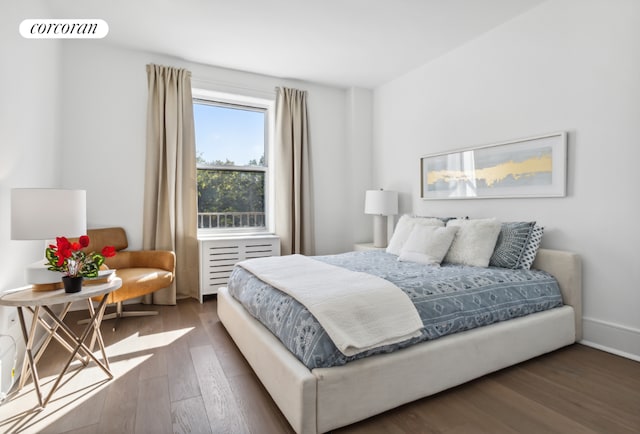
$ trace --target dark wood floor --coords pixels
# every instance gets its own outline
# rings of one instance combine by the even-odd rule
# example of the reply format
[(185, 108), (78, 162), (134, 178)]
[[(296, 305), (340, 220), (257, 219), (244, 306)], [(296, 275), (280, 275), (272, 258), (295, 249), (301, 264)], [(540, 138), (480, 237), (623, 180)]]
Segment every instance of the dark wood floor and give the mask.
[[(111, 331), (111, 320), (103, 323), (103, 332), (115, 379), (107, 382), (102, 371), (92, 365), (76, 374), (65, 377), (65, 384), (44, 411), (35, 409), (36, 396), (30, 383), (12, 400), (0, 406), (0, 432), (83, 433), (292, 433), (290, 427), (240, 354), (217, 318), (215, 297), (202, 304), (192, 300), (181, 301), (176, 307), (159, 307), (160, 315), (122, 320), (116, 332)], [(640, 433), (640, 363), (580, 345), (574, 345), (566, 348), (335, 431), (336, 434), (374, 433), (440, 433), (444, 434), (493, 433)], [(49, 387), (54, 374), (63, 365), (65, 353), (57, 343), (50, 346), (41, 363), (41, 376)], [(68, 318), (73, 327), (84, 312), (72, 312)], [(126, 306), (130, 308), (153, 309), (148, 306)]]

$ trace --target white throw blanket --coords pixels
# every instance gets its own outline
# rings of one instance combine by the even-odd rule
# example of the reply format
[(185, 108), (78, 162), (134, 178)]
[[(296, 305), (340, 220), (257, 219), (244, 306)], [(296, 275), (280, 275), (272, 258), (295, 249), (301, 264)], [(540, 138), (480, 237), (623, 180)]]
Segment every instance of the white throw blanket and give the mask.
[(326, 331), (340, 351), (348, 357), (373, 348), (406, 340), (419, 335), (423, 325), (416, 308), (405, 293), (392, 283), (373, 275), (352, 271), (299, 255), (260, 258), (243, 261), (237, 264), (255, 275), (263, 281), (293, 297), (310, 311)]

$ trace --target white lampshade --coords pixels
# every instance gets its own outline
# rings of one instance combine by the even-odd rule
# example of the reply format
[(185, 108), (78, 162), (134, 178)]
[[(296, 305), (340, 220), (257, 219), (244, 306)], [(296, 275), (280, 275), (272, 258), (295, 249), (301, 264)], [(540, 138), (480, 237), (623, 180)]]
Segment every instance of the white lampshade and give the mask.
[(73, 237), (78, 237), (86, 233), (86, 190), (49, 189), (37, 188), (11, 189), (11, 240), (46, 240), (53, 239), (58, 236)]
[(371, 214), (388, 216), (389, 215), (394, 215), (398, 213), (398, 195), (396, 191), (376, 190), (367, 190), (365, 197), (365, 214)]

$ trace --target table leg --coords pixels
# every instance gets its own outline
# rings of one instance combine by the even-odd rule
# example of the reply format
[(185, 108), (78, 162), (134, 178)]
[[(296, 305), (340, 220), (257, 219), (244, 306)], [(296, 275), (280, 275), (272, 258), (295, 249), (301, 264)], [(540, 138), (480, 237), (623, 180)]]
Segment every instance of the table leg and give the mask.
[(33, 316), (29, 333), (27, 335), (26, 325), (23, 312), (22, 307), (17, 307), (22, 331), (26, 347), (26, 357), (23, 365), (21, 377), (19, 385), (19, 390), (23, 387), (26, 381), (27, 363), (31, 370), (31, 375), (33, 378), (34, 387), (39, 400), (40, 407), (44, 407), (47, 402), (43, 402), (42, 395), (40, 388), (39, 379), (36, 366), (36, 362), (32, 352), (39, 315), (39, 306), (37, 306)]
[[(101, 301), (96, 312), (92, 316), (81, 336), (77, 337), (69, 327), (57, 317), (53, 311), (47, 306), (42, 307), (60, 327), (66, 331), (71, 336), (75, 336), (76, 345), (73, 351), (60, 374), (58, 376), (50, 392), (43, 402), (42, 406), (46, 405), (55, 391), (58, 387), (64, 375), (67, 371), (73, 360), (81, 349), (108, 375), (111, 380), (113, 375), (108, 367), (96, 358), (84, 342), (91, 331), (97, 333), (101, 336), (99, 328), (100, 324), (98, 320), (102, 318), (106, 305), (107, 295), (105, 295)], [(107, 365), (109, 364), (104, 351), (103, 351)]]
[[(73, 352), (73, 348), (67, 341), (57, 334), (59, 326), (57, 323), (52, 326), (49, 325), (40, 314), (39, 307), (36, 308), (26, 307), (33, 314), (33, 321), (36, 321), (47, 331), (47, 337), (43, 343), (33, 356), (34, 366), (38, 363), (52, 339), (55, 338), (68, 352)], [(23, 364), (18, 389), (19, 391), (26, 383), (26, 382), (32, 373), (28, 357), (26, 357)], [(67, 303), (60, 315), (61, 321), (65, 317), (71, 307), (71, 303)], [(89, 357), (84, 358), (77, 356), (80, 361), (86, 366), (89, 360)], [(39, 389), (39, 381), (34, 381), (35, 387)], [(25, 345), (28, 341), (29, 337), (25, 337)], [(35, 333), (31, 339), (35, 341)], [(33, 322), (32, 323), (32, 331), (33, 329)]]
[[(44, 352), (53, 337), (63, 346), (70, 352), (73, 351), (73, 347), (67, 343), (68, 342), (56, 333), (59, 327), (57, 323), (51, 326), (41, 317), (39, 317), (39, 322), (43, 328), (47, 331), (48, 335), (46, 339), (38, 352), (36, 356), (36, 361), (38, 361)], [(71, 306), (72, 303), (66, 303), (59, 317), (63, 321)]]
[[(67, 341), (57, 334), (57, 331), (59, 327), (57, 323), (51, 326), (45, 321), (43, 317), (32, 308), (28, 307), (26, 308), (34, 315), (34, 319), (37, 318), (38, 322), (46, 331), (48, 335), (45, 340), (36, 353), (34, 357), (36, 365), (40, 359), (53, 338), (63, 346), (67, 351), (72, 352), (73, 348)], [(23, 385), (31, 373), (27, 364), (22, 366), (27, 368), (22, 372), (21, 379)], [(60, 319), (63, 320), (71, 307), (71, 303), (67, 303), (64, 307), (60, 315)], [(88, 357), (83, 358), (78, 355), (78, 359), (85, 365), (87, 365), (89, 361)], [(69, 337), (73, 339), (73, 335)]]
[[(18, 388), (18, 390), (22, 389), (26, 381), (27, 372), (29, 368), (29, 362), (27, 357), (25, 356), (22, 366)], [(26, 321), (25, 323), (23, 312), (21, 307), (17, 307), (18, 313), (19, 318), (21, 326), (21, 330), (26, 347), (28, 343), (28, 333), (26, 329)]]
[[(58, 336), (56, 332), (59, 326), (56, 324), (52, 327), (42, 318), (38, 316), (39, 323), (44, 327), (48, 334), (47, 338), (45, 340), (36, 355), (36, 362), (38, 361), (44, 352), (50, 342), (53, 337), (62, 345), (70, 351), (73, 349), (65, 340)], [(70, 308), (72, 303), (66, 303), (59, 317), (63, 320)]]
[[(92, 352), (94, 347), (96, 341), (97, 341), (103, 357), (103, 360), (107, 368), (110, 370), (108, 359), (104, 345), (104, 343), (100, 328), (101, 323), (106, 309), (106, 302), (103, 306), (98, 312), (97, 320), (94, 323), (94, 330), (89, 348)], [(92, 318), (96, 314), (93, 306), (92, 300), (88, 298), (89, 311)]]

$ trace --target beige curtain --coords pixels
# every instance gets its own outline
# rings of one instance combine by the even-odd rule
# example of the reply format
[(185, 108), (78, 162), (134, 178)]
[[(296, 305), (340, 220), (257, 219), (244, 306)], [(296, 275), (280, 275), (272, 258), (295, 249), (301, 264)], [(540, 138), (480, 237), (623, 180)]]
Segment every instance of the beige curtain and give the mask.
[(195, 142), (190, 72), (184, 69), (147, 64), (148, 92), (146, 162), (143, 234), (143, 249), (173, 250), (176, 255), (176, 274), (173, 286), (156, 292), (146, 298), (144, 302), (152, 302), (156, 304), (175, 304), (177, 298), (198, 297), (197, 201), (196, 182)]
[(310, 182), (307, 104), (306, 100), (307, 92), (295, 89), (277, 87), (276, 92), (275, 141), (275, 158), (276, 162), (275, 171), (275, 232), (281, 239), (281, 251), (283, 255), (299, 253), (309, 255), (314, 253), (312, 229), (311, 188)]

